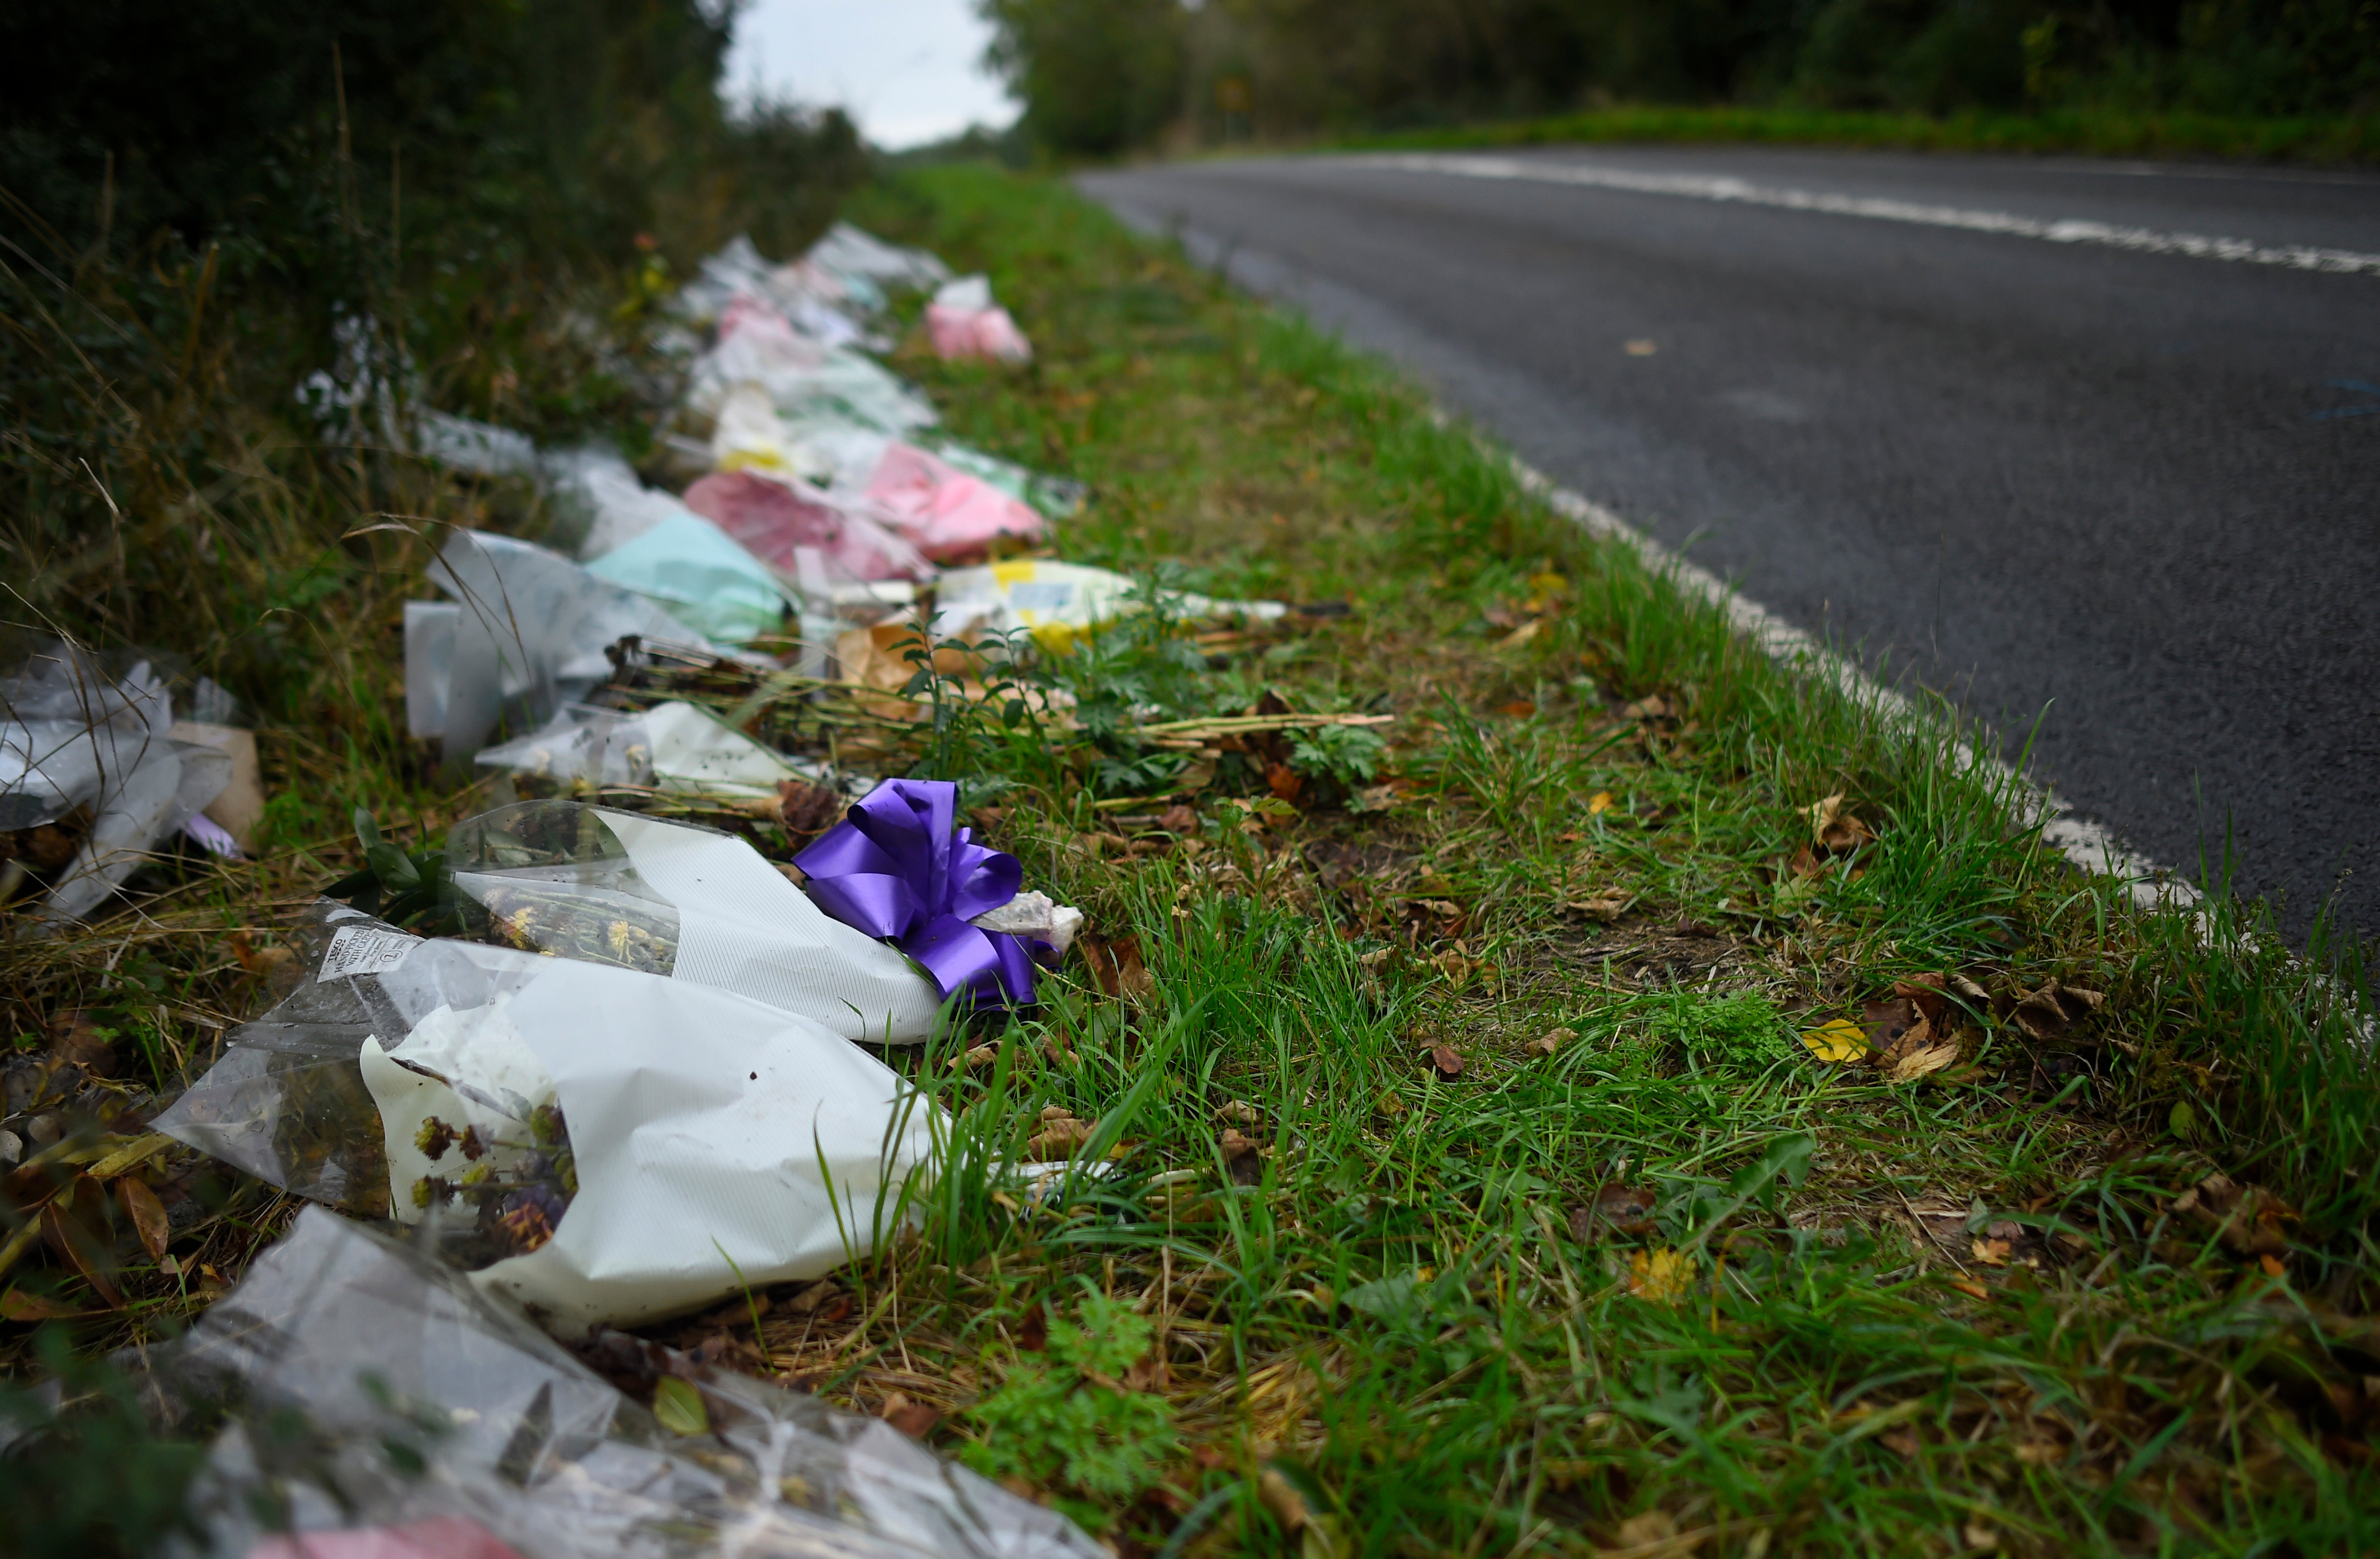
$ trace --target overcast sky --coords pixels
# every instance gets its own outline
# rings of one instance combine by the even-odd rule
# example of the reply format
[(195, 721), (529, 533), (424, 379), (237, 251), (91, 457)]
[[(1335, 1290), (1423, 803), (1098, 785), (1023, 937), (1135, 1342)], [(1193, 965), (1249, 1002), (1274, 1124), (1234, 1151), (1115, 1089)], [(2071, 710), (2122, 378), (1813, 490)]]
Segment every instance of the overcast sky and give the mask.
[(738, 18), (727, 83), (740, 96), (757, 85), (769, 93), (820, 106), (838, 104), (849, 111), (867, 138), (881, 147), (896, 149), (941, 139), (979, 122), (998, 128), (1013, 119), (1016, 111), (998, 79), (980, 64), (990, 30), (966, 0), (750, 0)]

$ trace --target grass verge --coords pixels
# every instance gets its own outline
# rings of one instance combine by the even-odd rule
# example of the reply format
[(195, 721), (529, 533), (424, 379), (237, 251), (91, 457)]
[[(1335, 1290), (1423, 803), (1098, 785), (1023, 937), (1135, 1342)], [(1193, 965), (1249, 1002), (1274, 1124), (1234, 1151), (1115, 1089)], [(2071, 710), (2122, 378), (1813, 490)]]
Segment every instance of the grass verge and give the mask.
[[(1307, 607), (1279, 628), (1196, 635), (1152, 613), (1043, 666), (1082, 713), (1072, 732), (954, 718), (889, 743), (880, 758), (966, 780), (983, 823), (1039, 883), (1091, 911), (1098, 938), (1040, 1010), (895, 1059), (951, 1110), (951, 1142), (916, 1239), (819, 1285), (753, 1296), (663, 1331), (903, 1424), (1075, 1515), (1127, 1553), (1354, 1553), (2358, 1552), (2380, 1541), (2374, 1160), (2380, 1101), (2354, 948), (2291, 954), (2216, 880), (2202, 924), (2150, 915), (2041, 847), (1988, 767), (1958, 763), (1951, 719), (1902, 725), (1765, 660), (1706, 607), (1546, 511), (1500, 462), (1389, 374), (1123, 230), (1057, 184), (946, 167), (868, 190), (851, 215), (991, 277), (1038, 346), (1026, 371), (942, 366), (911, 344), (895, 366), (933, 391), (957, 437), (1091, 484), (1065, 556)], [(277, 925), (354, 856), (329, 820), (362, 799), (419, 840), (473, 806), (427, 790), (389, 730), (395, 599), (419, 574), (402, 535), (377, 532), (337, 553), (358, 622), (334, 749), (285, 767), (278, 851), (249, 869), (160, 868), (138, 908), (70, 942), (7, 955), (25, 1010), (91, 1013), (165, 1086), (207, 1058), (208, 1026), (252, 1011)], [(128, 1305), (102, 1312), (86, 1276), (34, 1257), (16, 1272), (12, 1311), (89, 1350), (165, 1326), (220, 1290), (286, 1208), (253, 1184), (195, 1168), (168, 1270), (136, 1257), (114, 1275)], [(1391, 717), (1372, 737), (1151, 737), (1151, 717), (1211, 721), (1267, 702)], [(535, 522), (477, 493), (407, 488), (411, 513)], [(998, 1166), (1070, 1155), (1105, 1166), (1033, 1187)], [(1840, 1020), (1849, 1062), (1824, 1061), (1799, 1036)], [(317, 753), (294, 712), (267, 747)]]

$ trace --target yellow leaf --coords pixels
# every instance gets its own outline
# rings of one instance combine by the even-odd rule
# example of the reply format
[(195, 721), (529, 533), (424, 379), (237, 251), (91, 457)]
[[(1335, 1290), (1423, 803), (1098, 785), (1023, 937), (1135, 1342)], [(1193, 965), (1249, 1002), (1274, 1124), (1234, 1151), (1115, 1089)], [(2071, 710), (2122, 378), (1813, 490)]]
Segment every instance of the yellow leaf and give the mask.
[(1832, 1064), (1858, 1062), (1867, 1058), (1869, 1050), (1864, 1032), (1848, 1019), (1837, 1018), (1801, 1034), (1802, 1043), (1821, 1060)]
[(1611, 808), (1616, 803), (1611, 792), (1596, 792), (1589, 800), (1588, 808), (1591, 815), (1598, 815)]
[(665, 1376), (656, 1385), (653, 1408), (655, 1417), (662, 1428), (681, 1436), (698, 1435), (709, 1432), (707, 1408), (700, 1394), (690, 1383), (674, 1376)]
[(1653, 1302), (1675, 1305), (1684, 1300), (1694, 1273), (1694, 1257), (1663, 1246), (1649, 1252), (1641, 1250), (1632, 1254), (1630, 1289), (1638, 1298)]

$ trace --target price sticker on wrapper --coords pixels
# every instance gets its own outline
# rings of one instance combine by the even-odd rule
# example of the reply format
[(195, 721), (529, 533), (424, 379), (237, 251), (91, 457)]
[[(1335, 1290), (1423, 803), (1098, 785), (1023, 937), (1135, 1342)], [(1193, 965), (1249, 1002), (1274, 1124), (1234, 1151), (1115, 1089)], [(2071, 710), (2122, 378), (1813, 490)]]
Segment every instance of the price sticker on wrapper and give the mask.
[(326, 983), (334, 979), (382, 973), (404, 963), (422, 939), (397, 931), (375, 926), (349, 926), (339, 929), (331, 939), (318, 975), (318, 983)]

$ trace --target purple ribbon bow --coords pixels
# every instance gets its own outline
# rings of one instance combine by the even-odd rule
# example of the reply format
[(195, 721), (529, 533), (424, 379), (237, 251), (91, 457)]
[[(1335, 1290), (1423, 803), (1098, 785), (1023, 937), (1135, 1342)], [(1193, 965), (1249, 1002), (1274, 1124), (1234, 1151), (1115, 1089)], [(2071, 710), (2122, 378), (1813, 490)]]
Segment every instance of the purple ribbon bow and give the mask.
[(832, 916), (870, 936), (891, 940), (929, 972), (945, 998), (965, 991), (976, 1003), (1029, 1004), (1034, 998), (1033, 960), (1023, 939), (1014, 934), (989, 932), (967, 922), (1013, 900), (1022, 884), (1022, 864), (1013, 856), (975, 844), (969, 828), (954, 828), (958, 788), (953, 781), (885, 780), (850, 809), (845, 818), (795, 857), (812, 899)]

